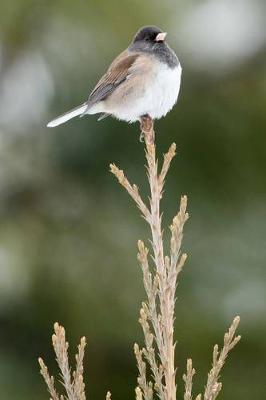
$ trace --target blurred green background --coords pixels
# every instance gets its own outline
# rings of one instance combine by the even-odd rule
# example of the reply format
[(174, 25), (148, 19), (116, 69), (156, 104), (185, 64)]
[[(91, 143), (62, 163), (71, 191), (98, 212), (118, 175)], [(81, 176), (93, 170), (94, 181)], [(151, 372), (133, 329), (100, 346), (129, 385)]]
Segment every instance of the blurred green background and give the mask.
[(97, 123), (95, 116), (74, 120), (51, 131), (45, 127), (50, 119), (84, 101), (97, 80), (114, 57), (126, 47), (137, 29), (142, 25), (155, 24), (168, 32), (168, 42), (176, 51), (183, 67), (183, 82), (178, 104), (168, 116), (156, 123), (158, 153), (162, 155), (173, 140), (178, 144), (178, 154), (169, 173), (163, 205), (166, 237), (181, 194), (188, 194), (190, 219), (186, 227), (183, 249), (190, 255), (179, 285), (176, 317), (178, 398), (184, 390), (181, 380), (187, 357), (192, 357), (198, 373), (195, 378), (196, 392), (203, 387), (210, 364), (213, 343), (221, 343), (223, 333), (235, 314), (240, 314), (242, 340), (230, 357), (222, 377), (224, 386), (220, 399), (261, 398), (266, 395), (266, 343), (265, 339), (266, 267), (266, 8), (264, 0), (234, 0), (178, 1), (78, 0), (74, 1), (1, 0), (0, 31), (0, 368), (1, 399), (49, 399), (38, 371), (37, 356), (43, 355), (54, 375), (56, 370), (50, 343), (53, 324), (57, 320), (66, 327), (71, 345), (71, 355), (80, 336), (87, 336), (86, 378), (88, 399), (101, 399), (110, 388), (116, 400), (133, 398), (137, 373), (132, 348), (136, 340), (142, 343), (141, 330), (137, 322), (140, 304), (144, 297), (140, 271), (136, 259), (136, 243), (139, 238), (147, 240), (149, 232), (135, 207), (108, 171), (108, 164), (114, 161), (147, 193), (143, 151), (143, 145), (139, 143), (139, 127), (110, 119)]

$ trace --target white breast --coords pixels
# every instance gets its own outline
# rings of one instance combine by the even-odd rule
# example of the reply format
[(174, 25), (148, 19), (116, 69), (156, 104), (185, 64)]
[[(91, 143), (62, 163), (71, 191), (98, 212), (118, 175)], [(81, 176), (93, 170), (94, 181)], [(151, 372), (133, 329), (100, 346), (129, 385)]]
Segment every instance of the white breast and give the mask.
[(166, 115), (173, 107), (177, 100), (179, 94), (181, 79), (182, 69), (180, 63), (176, 68), (172, 69), (165, 64), (161, 64), (158, 70), (155, 78), (152, 85), (147, 89), (147, 96), (146, 100), (149, 105), (147, 114), (148, 114), (154, 119), (158, 119)]
[(150, 70), (146, 79), (146, 75), (141, 79), (136, 80), (134, 89), (132, 91), (128, 96), (124, 97), (120, 105), (113, 114), (119, 119), (128, 121), (129, 122), (134, 122), (139, 120), (140, 116), (147, 114), (151, 116), (154, 119), (158, 119), (166, 115), (173, 107), (177, 100), (180, 88), (182, 68), (181, 68), (180, 64), (174, 69), (169, 68), (166, 64), (159, 62), (154, 65), (153, 70)]

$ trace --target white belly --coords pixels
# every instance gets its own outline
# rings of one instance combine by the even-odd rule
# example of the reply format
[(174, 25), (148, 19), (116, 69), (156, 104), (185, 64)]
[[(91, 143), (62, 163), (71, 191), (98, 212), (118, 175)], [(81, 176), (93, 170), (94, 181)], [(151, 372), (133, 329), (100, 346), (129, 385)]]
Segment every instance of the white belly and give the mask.
[(175, 69), (171, 69), (165, 65), (163, 70), (160, 67), (160, 71), (157, 74), (153, 84), (147, 88), (146, 92), (142, 101), (142, 107), (147, 109), (147, 114), (151, 116), (154, 119), (158, 119), (164, 116), (172, 109), (178, 98), (180, 88), (182, 68), (181, 68), (180, 63)]
[[(180, 88), (182, 68), (181, 69), (180, 63), (176, 68), (172, 69), (166, 65), (158, 62), (151, 72), (149, 70), (149, 78), (147, 79), (128, 76), (130, 81), (132, 78), (132, 85), (126, 94), (123, 93), (122, 84), (115, 95), (116, 97), (115, 105), (112, 98), (112, 96), (103, 103), (101, 109), (93, 110), (95, 112), (104, 112), (109, 113), (121, 120), (125, 120), (129, 122), (135, 122), (143, 115), (148, 114), (154, 119), (158, 119), (166, 115), (173, 107), (177, 100)], [(118, 95), (121, 89), (121, 96)]]

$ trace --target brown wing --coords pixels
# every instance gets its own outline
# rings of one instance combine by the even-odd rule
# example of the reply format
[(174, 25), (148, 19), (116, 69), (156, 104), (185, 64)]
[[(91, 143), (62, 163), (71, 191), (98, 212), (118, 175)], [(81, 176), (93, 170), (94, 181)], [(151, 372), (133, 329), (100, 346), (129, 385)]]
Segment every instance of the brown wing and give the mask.
[(106, 73), (99, 81), (91, 93), (88, 100), (88, 105), (91, 105), (106, 98), (123, 82), (124, 82), (128, 75), (128, 71), (130, 67), (134, 64), (139, 55), (137, 54), (129, 54), (127, 50), (126, 50), (117, 57), (112, 63), (108, 69)]

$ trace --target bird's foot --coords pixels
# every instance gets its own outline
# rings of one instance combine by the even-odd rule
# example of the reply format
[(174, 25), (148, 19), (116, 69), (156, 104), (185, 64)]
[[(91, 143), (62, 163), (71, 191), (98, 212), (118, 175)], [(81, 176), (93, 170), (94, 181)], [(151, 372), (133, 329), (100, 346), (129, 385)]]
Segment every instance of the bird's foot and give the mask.
[(139, 139), (139, 140), (142, 144), (144, 141), (144, 135), (143, 131), (141, 131)]
[(145, 142), (149, 144), (155, 143), (154, 142), (154, 137), (153, 120), (148, 114), (141, 116), (140, 121), (141, 134), (140, 135), (140, 142), (146, 141)]

